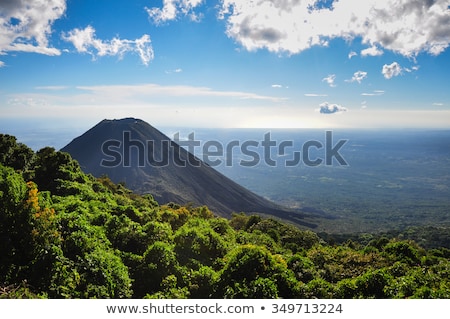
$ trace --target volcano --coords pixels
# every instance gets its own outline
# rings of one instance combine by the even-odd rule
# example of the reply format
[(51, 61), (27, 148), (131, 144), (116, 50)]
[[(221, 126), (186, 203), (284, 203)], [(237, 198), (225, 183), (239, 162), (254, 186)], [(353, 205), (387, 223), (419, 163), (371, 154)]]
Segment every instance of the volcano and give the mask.
[(61, 149), (61, 151), (69, 153), (74, 159), (78, 161), (83, 171), (97, 177), (106, 175), (115, 183), (124, 182), (126, 187), (139, 194), (150, 194), (161, 204), (172, 202), (183, 205), (190, 204), (197, 206), (207, 205), (215, 214), (229, 218), (233, 212), (255, 213), (269, 215), (301, 225), (315, 228), (315, 224), (305, 220), (306, 214), (280, 206), (252, 192), (233, 181), (199, 159), (158, 130), (142, 120), (133, 118), (126, 118), (117, 120), (103, 120), (96, 125)]

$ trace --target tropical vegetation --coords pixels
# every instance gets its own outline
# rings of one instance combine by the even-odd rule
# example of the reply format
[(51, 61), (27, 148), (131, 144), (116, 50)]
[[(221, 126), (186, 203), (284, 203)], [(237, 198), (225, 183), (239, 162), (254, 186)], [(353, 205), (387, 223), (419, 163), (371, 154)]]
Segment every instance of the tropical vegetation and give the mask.
[(450, 298), (450, 249), (444, 247), (425, 249), (414, 241), (384, 236), (373, 236), (365, 243), (350, 240), (339, 244), (332, 244), (310, 230), (297, 227), (272, 218), (237, 213), (230, 219), (220, 218), (207, 208), (172, 203), (161, 205), (150, 195), (139, 195), (130, 191), (122, 184), (115, 184), (106, 176), (98, 178), (83, 173), (78, 163), (67, 154), (48, 147), (35, 152), (9, 135), (0, 135), (0, 297), (5, 298)]

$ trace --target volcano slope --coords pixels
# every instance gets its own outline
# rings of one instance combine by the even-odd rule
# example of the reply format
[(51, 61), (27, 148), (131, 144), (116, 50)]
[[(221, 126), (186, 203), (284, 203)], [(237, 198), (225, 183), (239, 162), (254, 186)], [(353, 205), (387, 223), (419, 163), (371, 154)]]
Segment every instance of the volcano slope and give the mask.
[(115, 183), (124, 182), (126, 187), (140, 194), (151, 194), (161, 205), (171, 202), (183, 205), (190, 204), (197, 206), (207, 205), (216, 215), (229, 218), (233, 212), (253, 213), (273, 216), (293, 223), (311, 228), (317, 227), (313, 220), (318, 216), (310, 211), (292, 210), (276, 204), (248, 190), (217, 171), (206, 163), (200, 160), (159, 131), (143, 120), (132, 118), (127, 118), (116, 120), (103, 120), (60, 150), (69, 153), (74, 159), (78, 161), (83, 171), (98, 177), (106, 175)]

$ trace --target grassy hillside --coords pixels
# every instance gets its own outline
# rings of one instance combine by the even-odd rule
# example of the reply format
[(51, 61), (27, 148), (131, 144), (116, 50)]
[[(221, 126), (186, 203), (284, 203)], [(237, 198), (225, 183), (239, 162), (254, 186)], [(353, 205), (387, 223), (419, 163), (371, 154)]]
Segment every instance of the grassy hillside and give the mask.
[(401, 240), (392, 236), (371, 237), (362, 244), (354, 241), (331, 245), (311, 230), (301, 229), (274, 219), (236, 213), (229, 219), (220, 218), (206, 207), (181, 206), (176, 204), (160, 205), (150, 195), (140, 196), (133, 193), (120, 184), (114, 184), (107, 177), (95, 178), (82, 172), (78, 164), (67, 154), (46, 147), (35, 153), (11, 136), (0, 134), (0, 297), (9, 298), (269, 298), (450, 298), (450, 250), (446, 248), (425, 249), (411, 240)]

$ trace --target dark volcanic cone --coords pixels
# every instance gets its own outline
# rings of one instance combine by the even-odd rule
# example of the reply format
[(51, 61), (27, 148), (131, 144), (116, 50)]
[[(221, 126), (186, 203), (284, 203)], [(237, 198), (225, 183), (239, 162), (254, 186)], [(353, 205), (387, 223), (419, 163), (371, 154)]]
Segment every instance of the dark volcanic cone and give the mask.
[(150, 193), (161, 204), (172, 202), (182, 204), (207, 205), (214, 213), (229, 218), (232, 212), (259, 213), (271, 215), (302, 225), (312, 227), (316, 226), (302, 219), (306, 216), (300, 212), (283, 208), (266, 199), (251, 192), (228, 178), (197, 158), (156, 129), (142, 120), (131, 118), (117, 120), (104, 120), (65, 146), (61, 151), (67, 152), (78, 161), (84, 172), (99, 177), (106, 174), (115, 183), (124, 182), (127, 188), (141, 194)]

